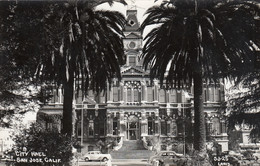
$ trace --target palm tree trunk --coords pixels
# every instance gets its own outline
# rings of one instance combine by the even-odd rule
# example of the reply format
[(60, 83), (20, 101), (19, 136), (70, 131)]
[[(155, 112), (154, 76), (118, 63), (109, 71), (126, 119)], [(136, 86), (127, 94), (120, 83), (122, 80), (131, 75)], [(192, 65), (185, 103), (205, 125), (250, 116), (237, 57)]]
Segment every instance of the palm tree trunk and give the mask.
[(199, 151), (200, 152), (206, 152), (206, 146), (205, 148), (206, 139), (205, 120), (204, 114), (203, 99), (203, 81), (201, 72), (198, 72), (194, 73), (194, 149)]
[(64, 94), (63, 111), (62, 128), (62, 133), (67, 135), (71, 137), (72, 136), (73, 128), (73, 123), (72, 125), (73, 119), (72, 121), (73, 117), (72, 115), (73, 109), (73, 104), (74, 86), (74, 77), (73, 72), (70, 72), (69, 79), (68, 81), (63, 84), (64, 88)]

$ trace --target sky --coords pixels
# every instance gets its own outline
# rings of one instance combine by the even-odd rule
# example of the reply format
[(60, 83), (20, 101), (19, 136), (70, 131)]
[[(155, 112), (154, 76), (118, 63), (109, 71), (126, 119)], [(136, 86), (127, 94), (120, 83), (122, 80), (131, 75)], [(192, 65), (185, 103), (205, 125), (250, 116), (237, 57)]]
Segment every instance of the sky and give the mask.
[[(142, 23), (145, 18), (145, 13), (147, 9), (153, 6), (158, 5), (164, 0), (158, 0), (155, 2), (154, 2), (155, 0), (125, 0), (128, 4), (126, 6), (120, 3), (114, 3), (114, 5), (110, 7), (107, 3), (100, 5), (95, 9), (100, 10), (107, 10), (118, 11), (121, 13), (126, 17), (126, 11), (129, 9), (136, 9), (137, 11), (137, 18), (140, 24)], [(144, 36), (153, 28), (151, 27), (144, 30)]]
[(154, 2), (154, 0), (124, 0), (129, 4), (125, 6), (125, 5), (116, 2), (111, 8), (107, 3), (105, 4), (103, 4), (97, 7), (97, 9), (113, 10), (118, 11), (125, 15), (126, 17), (126, 10), (129, 9), (137, 9), (137, 15), (139, 22), (142, 22), (144, 18), (145, 11), (149, 8), (155, 5), (161, 4), (162, 0), (157, 0), (159, 1)]

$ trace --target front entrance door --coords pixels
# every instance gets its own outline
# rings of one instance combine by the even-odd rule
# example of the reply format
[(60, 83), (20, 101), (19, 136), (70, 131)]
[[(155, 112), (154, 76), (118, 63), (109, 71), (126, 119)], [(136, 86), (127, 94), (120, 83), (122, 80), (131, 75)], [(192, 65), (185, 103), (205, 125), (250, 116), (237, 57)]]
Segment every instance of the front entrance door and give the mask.
[(127, 139), (130, 140), (135, 140), (139, 139), (139, 134), (140, 136), (139, 131), (140, 131), (139, 128), (139, 124), (138, 117), (137, 117), (133, 115), (132, 115), (128, 117), (127, 128)]

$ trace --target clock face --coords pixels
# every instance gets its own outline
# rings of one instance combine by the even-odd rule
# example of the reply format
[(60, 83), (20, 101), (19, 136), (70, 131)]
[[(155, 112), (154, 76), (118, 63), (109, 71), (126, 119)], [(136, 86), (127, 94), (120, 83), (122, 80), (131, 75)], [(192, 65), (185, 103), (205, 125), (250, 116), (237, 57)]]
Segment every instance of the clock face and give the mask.
[(128, 23), (130, 26), (134, 26), (135, 25), (135, 21), (131, 19), (128, 21)]
[(129, 48), (133, 48), (131, 49), (135, 48), (136, 44), (135, 42), (130, 42), (129, 44)]

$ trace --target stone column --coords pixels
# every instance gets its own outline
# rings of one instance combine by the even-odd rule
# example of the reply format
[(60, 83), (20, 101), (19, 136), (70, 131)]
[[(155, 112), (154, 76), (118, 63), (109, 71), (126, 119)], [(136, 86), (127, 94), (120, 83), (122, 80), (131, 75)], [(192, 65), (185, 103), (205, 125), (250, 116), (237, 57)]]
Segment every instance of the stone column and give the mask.
[(167, 116), (170, 116), (171, 111), (169, 107), (170, 107), (167, 103), (167, 109), (166, 110)]
[(128, 99), (127, 98), (127, 86), (124, 86), (124, 90), (123, 94), (124, 93), (123, 97), (125, 98), (123, 98), (124, 100), (126, 104)]
[(125, 92), (124, 83), (122, 80), (120, 83), (120, 100), (119, 100), (122, 105), (125, 101), (125, 97), (124, 94)]
[(109, 90), (110, 94), (110, 101), (113, 102), (113, 92), (114, 90), (112, 85), (110, 92)]
[(134, 102), (134, 88), (132, 86), (131, 91), (131, 102)]
[(141, 83), (142, 87), (142, 99), (141, 103), (144, 104), (147, 102), (147, 86), (145, 81), (144, 79)]
[(107, 113), (107, 136), (112, 136), (113, 134), (113, 121), (112, 114), (111, 113)]
[(157, 108), (155, 111), (155, 119), (156, 117), (155, 122), (155, 135), (160, 135), (160, 122), (159, 111)]
[(107, 88), (108, 90), (106, 94), (107, 100), (107, 102), (110, 102), (111, 98), (110, 100), (110, 94), (109, 85), (107, 83)]
[(141, 136), (147, 136), (148, 134), (148, 124), (145, 110), (143, 109), (142, 108), (141, 117), (141, 134), (142, 132)]
[(126, 136), (125, 135), (126, 128), (124, 118), (124, 113), (121, 109), (120, 111), (120, 115), (119, 119), (120, 123), (120, 132), (119, 136), (122, 137)]
[(170, 120), (168, 120), (166, 126), (167, 124), (167, 135), (171, 135), (172, 129), (171, 131), (171, 127), (172, 121)]
[(166, 96), (166, 101), (165, 99), (166, 103), (168, 103), (170, 102), (170, 99), (169, 90), (165, 90), (166, 94), (165, 92)]
[(159, 87), (158, 89), (159, 84), (158, 86), (158, 80), (154, 80), (154, 102), (158, 102), (158, 91)]

